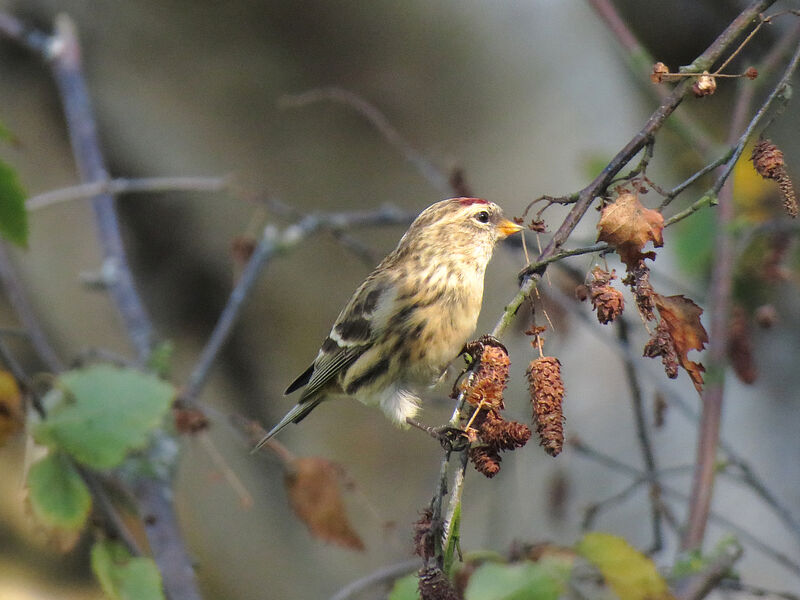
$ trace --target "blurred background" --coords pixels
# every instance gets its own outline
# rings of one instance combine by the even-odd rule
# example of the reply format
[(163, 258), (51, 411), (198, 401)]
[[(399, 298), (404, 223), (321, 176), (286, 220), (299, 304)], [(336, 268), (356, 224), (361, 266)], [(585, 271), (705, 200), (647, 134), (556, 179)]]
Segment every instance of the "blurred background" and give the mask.
[[(263, 222), (258, 198), (276, 197), (300, 211), (366, 209), (388, 203), (416, 212), (443, 197), (358, 114), (331, 102), (289, 109), (278, 106), (282, 96), (333, 84), (353, 91), (375, 104), (413, 145), (445, 170), (461, 166), (474, 193), (497, 202), (513, 217), (541, 194), (558, 195), (578, 191), (639, 130), (655, 105), (646, 74), (632, 75), (617, 42), (587, 4), (579, 0), (350, 2), (230, 0), (91, 1), (0, 0), (0, 7), (49, 32), (55, 15), (64, 11), (77, 22), (88, 80), (110, 171), (117, 177), (233, 175), (242, 193), (128, 195), (118, 201), (137, 281), (162, 337), (175, 343), (174, 381), (183, 383), (225, 302), (237, 272), (231, 252), (232, 240)], [(346, 403), (325, 406), (280, 438), (295, 454), (324, 456), (341, 464), (356, 486), (347, 496), (349, 514), (367, 549), (359, 553), (315, 541), (289, 510), (279, 461), (249, 455), (247, 442), (223, 422), (214, 423), (209, 435), (255, 501), (246, 509), (199, 442), (184, 438), (176, 502), (206, 598), (291, 600), (328, 597), (349, 581), (411, 556), (411, 525), (430, 500), (442, 455), (439, 446), (420, 432), (395, 430), (378, 411)], [(222, 414), (237, 413), (272, 425), (292, 404), (281, 392), (311, 361), (335, 316), (371, 267), (323, 232), (267, 267), (201, 399)], [(470, 470), (465, 491), (463, 549), (507, 551), (513, 542), (575, 542), (586, 506), (621, 491), (631, 480), (567, 448), (554, 460), (533, 443), (505, 458), (502, 473), (490, 481)], [(131, 352), (108, 297), (83, 285), (80, 275), (100, 268), (89, 202), (75, 201), (34, 212), (29, 250), (13, 253), (43, 322), (67, 360), (97, 347), (125, 354)], [(750, 387), (729, 376), (723, 433), (789, 508), (800, 506), (798, 324), (797, 280), (775, 291), (781, 326), (754, 334), (760, 378)], [(621, 362), (607, 344), (614, 332), (600, 327), (585, 304), (571, 311), (553, 309), (556, 330), (547, 336), (546, 352), (561, 359), (566, 385), (566, 435), (639, 468), (641, 464)], [(78, 182), (58, 99), (48, 71), (41, 61), (7, 42), (0, 42), (0, 120), (19, 137), (20, 147), (0, 149), (32, 195)], [(0, 599), (100, 598), (83, 551), (60, 555), (31, 523), (22, 501), (23, 439), (0, 450)], [(651, 52), (674, 69), (692, 60), (738, 12), (739, 1), (626, 1), (619, 7)], [(652, 276), (660, 293), (687, 295), (703, 304), (708, 274), (696, 242), (711, 239), (706, 216), (681, 231), (669, 230)], [(713, 508), (797, 561), (798, 542), (750, 491), (721, 477)], [(490, 265), (479, 332), (489, 331), (516, 290), (516, 274), (526, 261), (519, 250), (501, 247)], [(600, 516), (596, 527), (622, 536), (641, 549), (650, 545), (649, 506), (645, 489)], [(674, 410), (653, 437), (663, 468), (690, 465), (694, 459), (695, 425)], [(677, 137), (664, 131), (648, 175), (667, 189), (702, 165)], [(507, 340), (513, 365), (506, 401), (511, 418), (530, 419), (524, 369), (535, 354), (521, 331), (529, 324), (523, 318)], [(781, 590), (799, 589), (799, 576), (746, 544), (739, 570), (745, 581)], [(725, 139), (734, 84), (710, 98), (682, 107), (701, 119), (719, 143)], [(784, 148), (791, 173), (800, 174), (796, 102), (768, 133)], [(354, 232), (379, 258), (392, 249), (404, 226)], [(659, 361), (641, 360), (645, 398), (652, 401), (655, 381), (666, 382)], [(450, 403), (430, 401), (422, 417), (427, 424), (442, 424), (451, 412)], [(695, 409), (699, 401), (686, 375), (665, 384)], [(777, 38), (777, 24), (744, 53), (753, 60)], [(592, 242), (596, 234), (591, 213), (569, 245)], [(673, 534), (656, 562), (671, 565), (677, 545)], [(669, 483), (687, 491), (691, 472), (678, 470)], [(544, 213), (553, 230), (563, 214), (556, 206)], [(593, 265), (590, 256), (568, 261), (582, 273)], [(728, 530), (712, 523), (708, 548)], [(685, 504), (669, 499), (677, 518), (685, 518)], [(13, 324), (13, 315), (4, 303), (1, 324)], [(452, 378), (430, 396), (444, 398)], [(639, 348), (647, 338), (643, 327), (633, 338)], [(554, 269), (550, 284), (558, 291), (561, 278)], [(698, 194), (676, 202), (681, 209)]]

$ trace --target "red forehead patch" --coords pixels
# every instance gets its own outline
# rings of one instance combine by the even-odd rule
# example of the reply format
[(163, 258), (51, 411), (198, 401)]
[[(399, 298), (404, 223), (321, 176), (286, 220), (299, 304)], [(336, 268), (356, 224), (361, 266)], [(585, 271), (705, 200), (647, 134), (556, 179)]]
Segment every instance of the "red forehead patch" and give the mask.
[(469, 206), (475, 204), (489, 204), (489, 202), (483, 199), (477, 198), (458, 198), (459, 203), (463, 206)]

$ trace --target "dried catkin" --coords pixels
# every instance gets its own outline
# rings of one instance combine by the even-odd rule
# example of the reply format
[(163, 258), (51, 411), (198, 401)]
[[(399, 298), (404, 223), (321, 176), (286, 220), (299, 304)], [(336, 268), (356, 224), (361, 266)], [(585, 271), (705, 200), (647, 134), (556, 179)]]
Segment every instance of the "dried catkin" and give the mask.
[(503, 408), (503, 394), (508, 380), (510, 360), (504, 348), (494, 345), (484, 344), (479, 359), (479, 364), (473, 375), (472, 382), (465, 395), (466, 402), (476, 406), (483, 404), (493, 408)]
[(624, 306), (624, 297), (620, 291), (611, 286), (610, 282), (617, 277), (614, 272), (608, 272), (596, 266), (592, 272), (592, 280), (589, 285), (589, 295), (593, 308), (596, 312), (598, 320), (601, 324), (606, 324), (613, 321), (623, 312)]
[(540, 443), (551, 456), (557, 456), (561, 451), (564, 443), (562, 406), (564, 394), (564, 387), (560, 371), (560, 363), (556, 357), (543, 357), (532, 361), (529, 366), (527, 372), (530, 393), (533, 409), (533, 417), (540, 439)]
[(436, 567), (427, 567), (420, 570), (419, 574), (418, 589), (420, 593), (421, 600), (459, 600), (458, 596), (450, 581), (443, 571)]
[(770, 140), (762, 139), (757, 142), (751, 154), (751, 159), (757, 173), (766, 179), (771, 179), (777, 182), (783, 198), (784, 209), (792, 218), (796, 218), (798, 214), (798, 204), (792, 181), (786, 170), (783, 152)]
[(481, 446), (474, 446), (469, 449), (469, 457), (474, 466), (477, 470), (488, 478), (492, 478), (499, 472), (501, 459), (498, 451), (495, 447), (483, 445)]

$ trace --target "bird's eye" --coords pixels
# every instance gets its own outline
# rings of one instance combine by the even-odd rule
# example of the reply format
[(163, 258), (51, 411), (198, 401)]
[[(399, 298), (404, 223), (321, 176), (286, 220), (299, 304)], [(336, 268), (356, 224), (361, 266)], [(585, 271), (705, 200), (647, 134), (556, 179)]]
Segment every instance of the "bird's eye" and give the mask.
[(479, 222), (484, 223), (488, 223), (490, 215), (487, 211), (481, 211), (476, 214), (475, 217)]

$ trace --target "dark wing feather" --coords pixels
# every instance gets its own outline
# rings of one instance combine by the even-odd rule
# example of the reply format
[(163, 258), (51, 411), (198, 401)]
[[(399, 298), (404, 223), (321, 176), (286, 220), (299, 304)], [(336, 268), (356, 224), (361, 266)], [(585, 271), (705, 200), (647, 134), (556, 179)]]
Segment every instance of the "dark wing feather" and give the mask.
[(376, 270), (367, 279), (356, 292), (337, 318), (329, 336), (323, 343), (320, 351), (312, 366), (299, 376), (286, 390), (287, 395), (306, 385), (299, 402), (304, 403), (315, 397), (322, 388), (358, 359), (373, 343), (380, 333), (384, 324), (373, 322), (372, 317), (385, 293), (389, 289), (381, 272)]
[(288, 386), (284, 393), (284, 395), (290, 394), (304, 386), (309, 382), (311, 378), (315, 368), (314, 364), (312, 364)]
[(356, 360), (366, 349), (366, 345), (360, 346), (353, 346), (341, 349), (335, 353), (325, 354), (319, 357), (313, 366), (313, 372), (307, 385), (303, 392), (299, 402), (303, 403), (312, 397), (329, 382)]

